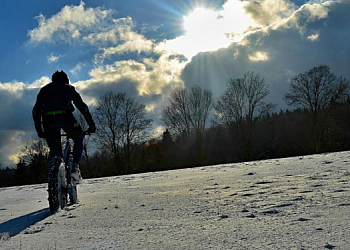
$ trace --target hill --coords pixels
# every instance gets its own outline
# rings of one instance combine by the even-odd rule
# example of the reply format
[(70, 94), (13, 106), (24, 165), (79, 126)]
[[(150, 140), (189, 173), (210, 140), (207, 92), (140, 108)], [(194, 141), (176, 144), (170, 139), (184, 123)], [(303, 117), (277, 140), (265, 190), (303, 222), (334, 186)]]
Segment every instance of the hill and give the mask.
[(4, 188), (0, 189), (0, 232), (4, 240), (0, 240), (0, 249), (166, 249), (347, 249), (350, 244), (350, 168), (350, 151), (327, 154), (212, 166), (189, 169), (86, 180), (79, 187), (80, 203), (48, 217), (46, 185), (38, 185)]

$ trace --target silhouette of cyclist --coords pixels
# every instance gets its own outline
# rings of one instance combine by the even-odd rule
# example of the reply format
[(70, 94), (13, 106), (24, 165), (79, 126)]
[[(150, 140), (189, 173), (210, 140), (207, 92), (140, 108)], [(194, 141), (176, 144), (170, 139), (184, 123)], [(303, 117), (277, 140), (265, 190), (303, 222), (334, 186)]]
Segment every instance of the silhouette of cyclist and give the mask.
[(32, 112), (35, 128), (39, 137), (41, 138), (45, 138), (50, 149), (50, 160), (55, 156), (62, 157), (61, 132), (62, 128), (68, 136), (73, 139), (74, 143), (73, 154), (73, 159), (72, 176), (78, 183), (81, 179), (79, 164), (83, 149), (83, 138), (84, 136), (82, 128), (73, 115), (74, 106), (82, 113), (89, 126), (87, 133), (94, 133), (96, 130), (95, 124), (87, 105), (83, 101), (80, 95), (70, 83), (67, 74), (63, 71), (55, 71), (52, 76), (52, 82), (42, 87), (37, 96), (37, 99)]

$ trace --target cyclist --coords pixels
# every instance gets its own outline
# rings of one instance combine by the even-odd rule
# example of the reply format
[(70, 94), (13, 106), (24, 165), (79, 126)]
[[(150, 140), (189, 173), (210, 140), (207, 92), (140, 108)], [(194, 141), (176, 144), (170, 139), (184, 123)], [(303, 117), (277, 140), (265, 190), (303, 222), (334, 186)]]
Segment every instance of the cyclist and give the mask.
[(50, 149), (50, 160), (55, 156), (62, 156), (61, 133), (61, 127), (65, 132), (74, 141), (73, 156), (72, 176), (78, 184), (81, 179), (79, 164), (83, 149), (83, 139), (84, 135), (81, 127), (73, 115), (74, 108), (73, 103), (83, 115), (89, 126), (87, 133), (94, 133), (96, 130), (95, 124), (87, 105), (83, 101), (80, 95), (70, 83), (67, 74), (63, 71), (55, 71), (52, 76), (52, 82), (41, 88), (37, 96), (37, 99), (32, 112), (35, 128), (39, 137), (41, 138), (45, 138)]

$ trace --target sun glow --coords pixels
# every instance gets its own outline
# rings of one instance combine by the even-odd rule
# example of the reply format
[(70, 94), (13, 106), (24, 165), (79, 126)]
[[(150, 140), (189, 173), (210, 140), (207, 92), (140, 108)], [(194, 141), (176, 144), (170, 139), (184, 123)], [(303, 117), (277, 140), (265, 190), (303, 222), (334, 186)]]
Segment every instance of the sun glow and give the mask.
[(184, 25), (183, 25), (186, 32), (186, 36), (190, 37), (194, 39), (204, 39), (215, 36), (222, 35), (222, 31), (217, 29), (220, 25), (222, 21), (219, 15), (219, 13), (213, 10), (202, 8), (197, 8), (191, 13), (187, 16), (183, 16)]
[(223, 10), (217, 10), (200, 7), (195, 8), (187, 15), (183, 17), (183, 26), (185, 34), (172, 40), (166, 40), (157, 47), (161, 49), (185, 55), (190, 60), (195, 55), (200, 52), (214, 51), (219, 49), (228, 47), (233, 42), (240, 42), (244, 37), (244, 33), (254, 26), (255, 24), (251, 17), (245, 11), (246, 2), (234, 0), (235, 1), (227, 1), (223, 6)]

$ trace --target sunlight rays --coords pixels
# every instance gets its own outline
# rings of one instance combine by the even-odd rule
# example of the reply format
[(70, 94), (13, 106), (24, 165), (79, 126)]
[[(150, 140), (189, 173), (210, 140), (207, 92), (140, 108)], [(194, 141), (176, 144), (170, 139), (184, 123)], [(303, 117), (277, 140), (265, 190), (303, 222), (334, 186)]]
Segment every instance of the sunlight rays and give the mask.
[(194, 7), (192, 11), (182, 18), (184, 33), (183, 35), (171, 40), (166, 40), (158, 45), (158, 49), (165, 50), (174, 53), (183, 54), (190, 60), (195, 55), (201, 52), (205, 52), (214, 51), (219, 49), (228, 47), (233, 42), (238, 42), (243, 39), (245, 32), (249, 31), (252, 27), (256, 26), (256, 24), (249, 14), (248, 15), (245, 9), (248, 3), (236, 0), (228, 1), (223, 5), (221, 10), (200, 6)]

